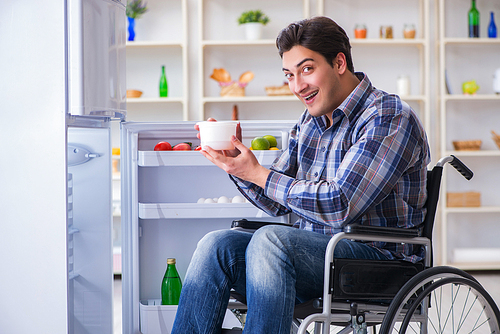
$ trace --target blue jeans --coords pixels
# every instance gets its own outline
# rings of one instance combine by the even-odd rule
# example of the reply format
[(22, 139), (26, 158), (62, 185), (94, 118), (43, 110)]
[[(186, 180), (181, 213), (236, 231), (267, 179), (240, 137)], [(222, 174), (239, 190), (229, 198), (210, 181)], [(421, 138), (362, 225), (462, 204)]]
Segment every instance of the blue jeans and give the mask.
[[(246, 297), (248, 309), (244, 333), (257, 333), (290, 334), (294, 305), (322, 295), (325, 251), (330, 237), (322, 234), (288, 227), (270, 225), (257, 230), (254, 234), (235, 230), (223, 230), (210, 232), (199, 242), (188, 269), (183, 286), (176, 317), (171, 334), (220, 333), (231, 289)], [(368, 245), (343, 239), (336, 247), (334, 256), (338, 258), (388, 259), (381, 253)]]

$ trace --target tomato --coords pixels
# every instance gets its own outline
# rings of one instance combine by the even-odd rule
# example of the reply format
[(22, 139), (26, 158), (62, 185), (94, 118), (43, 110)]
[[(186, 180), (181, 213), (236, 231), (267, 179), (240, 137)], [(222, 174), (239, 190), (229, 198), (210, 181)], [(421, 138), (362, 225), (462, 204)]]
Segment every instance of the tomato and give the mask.
[(195, 149), (195, 151), (199, 151), (203, 148), (201, 146), (197, 146)]
[(163, 141), (161, 141), (157, 143), (154, 148), (154, 151), (168, 151), (172, 150), (172, 147), (170, 143)]
[(180, 143), (176, 145), (171, 149), (178, 151), (189, 151), (191, 150), (191, 146), (187, 143)]

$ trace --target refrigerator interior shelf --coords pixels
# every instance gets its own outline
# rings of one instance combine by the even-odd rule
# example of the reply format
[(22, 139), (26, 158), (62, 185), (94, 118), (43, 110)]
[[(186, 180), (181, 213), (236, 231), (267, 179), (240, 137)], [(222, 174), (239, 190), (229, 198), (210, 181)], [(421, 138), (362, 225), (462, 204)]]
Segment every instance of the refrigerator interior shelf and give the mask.
[[(215, 166), (198, 151), (138, 151), (138, 165), (142, 167), (178, 166)], [(257, 158), (260, 164), (267, 166), (271, 165), (276, 158), (282, 153), (282, 150), (264, 150), (260, 151), (252, 151)]]
[(265, 218), (272, 217), (261, 210), (256, 208), (250, 203), (230, 203), (226, 204), (212, 203), (204, 203), (200, 204), (196, 203), (139, 203), (139, 218), (144, 219), (158, 219), (199, 218), (203, 219), (210, 218)]

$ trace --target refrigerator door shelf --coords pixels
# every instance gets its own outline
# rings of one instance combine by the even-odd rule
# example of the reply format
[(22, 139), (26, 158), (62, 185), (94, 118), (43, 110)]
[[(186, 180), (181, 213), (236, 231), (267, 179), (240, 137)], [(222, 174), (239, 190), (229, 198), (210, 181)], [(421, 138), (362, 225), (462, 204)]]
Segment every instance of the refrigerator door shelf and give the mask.
[(212, 203), (154, 203), (139, 203), (139, 218), (144, 219), (169, 219), (192, 218), (206, 219), (211, 218), (272, 218), (267, 214), (250, 203), (230, 203), (226, 204)]
[[(181, 166), (215, 166), (198, 151), (138, 151), (138, 164), (140, 167)], [(255, 151), (253, 152), (261, 165), (270, 166), (276, 158), (280, 156), (283, 150), (271, 150), (269, 151)]]

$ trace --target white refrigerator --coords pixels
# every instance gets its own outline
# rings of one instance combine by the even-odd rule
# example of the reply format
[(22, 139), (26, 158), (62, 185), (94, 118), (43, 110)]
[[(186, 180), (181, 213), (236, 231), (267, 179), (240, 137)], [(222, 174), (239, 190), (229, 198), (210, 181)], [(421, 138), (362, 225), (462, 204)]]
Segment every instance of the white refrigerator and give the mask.
[(1, 194), (0, 203), (0, 248), (2, 273), (0, 279), (0, 333), (98, 333), (109, 334), (113, 332), (113, 302), (111, 180), (111, 147), (110, 122), (124, 120), (126, 115), (125, 55), (126, 22), (125, 3), (118, 0), (69, 0), (49, 1), (3, 0), (0, 5), (0, 97), (1, 151), (3, 156), (0, 173)]
[[(0, 333), (70, 333), (111, 334), (113, 330), (113, 310), (111, 152), (110, 122), (120, 122), (121, 129), (123, 333), (169, 333), (176, 307), (157, 305), (167, 257), (175, 257), (182, 280), (198, 240), (208, 231), (229, 228), (231, 220), (243, 218), (289, 222), (289, 217), (271, 218), (248, 203), (197, 203), (199, 198), (236, 197), (238, 193), (233, 183), (223, 171), (214, 166), (198, 152), (156, 152), (152, 150), (158, 141), (199, 143), (192, 122), (166, 123), (126, 123), (125, 49), (126, 27), (125, 0), (66, 0), (52, 1), (2, 0), (0, 7), (0, 151), (2, 155), (0, 166)], [(294, 122), (242, 121), (244, 144), (249, 145), (252, 137), (269, 134), (276, 136), (280, 150), (286, 148), (289, 129)], [(255, 151), (259, 161), (268, 167), (280, 151)], [(235, 324), (233, 319), (228, 319), (228, 326)]]

